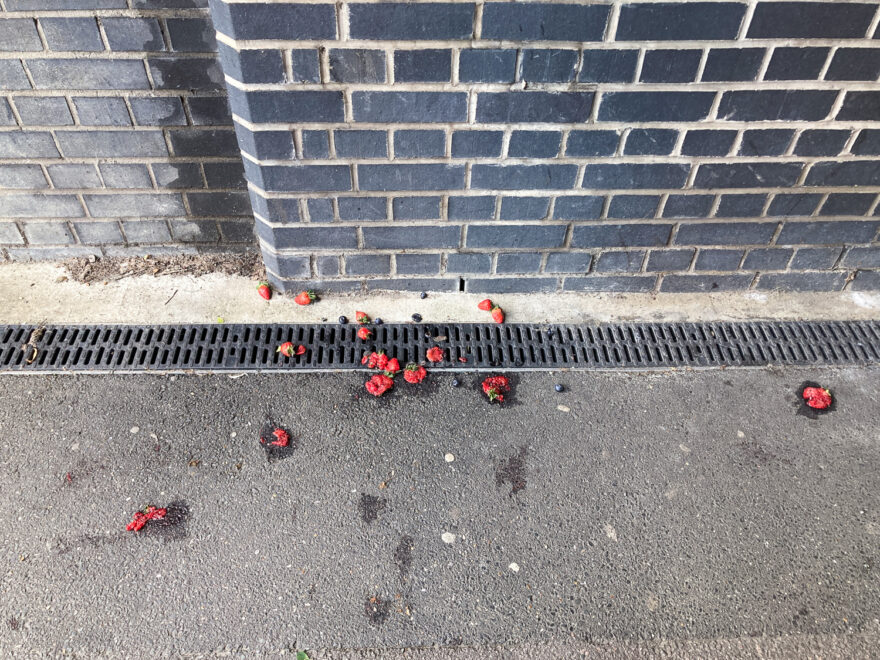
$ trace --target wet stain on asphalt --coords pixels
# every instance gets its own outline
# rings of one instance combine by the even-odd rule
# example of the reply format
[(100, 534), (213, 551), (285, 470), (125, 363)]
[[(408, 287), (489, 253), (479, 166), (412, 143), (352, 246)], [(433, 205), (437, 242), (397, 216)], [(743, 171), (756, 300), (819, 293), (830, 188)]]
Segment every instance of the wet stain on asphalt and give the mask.
[(517, 453), (500, 462), (496, 468), (495, 475), (496, 487), (501, 487), (506, 483), (510, 484), (511, 488), (510, 495), (512, 496), (525, 488), (527, 484), (526, 475), (526, 467), (527, 447), (522, 445)]
[(364, 493), (362, 493), (358, 505), (358, 511), (361, 518), (365, 523), (372, 523), (378, 518), (379, 512), (385, 509), (387, 503), (386, 499)]
[(409, 576), (412, 564), (412, 552), (414, 548), (414, 539), (408, 535), (403, 535), (393, 553), (393, 557), (400, 573), (401, 580), (405, 582)]
[(21, 627), (20, 621), (16, 617), (12, 616), (7, 619), (7, 625), (11, 630), (16, 631)]
[(173, 541), (180, 540), (187, 537), (187, 531), (186, 527), (190, 514), (188, 505), (182, 501), (173, 501), (166, 506), (167, 513), (164, 518), (149, 521), (141, 533), (148, 536), (156, 536), (161, 538), (166, 541)]
[(365, 614), (369, 622), (374, 626), (379, 626), (385, 623), (389, 618), (391, 611), (391, 605), (390, 601), (386, 601), (377, 596), (367, 597), (365, 604)]

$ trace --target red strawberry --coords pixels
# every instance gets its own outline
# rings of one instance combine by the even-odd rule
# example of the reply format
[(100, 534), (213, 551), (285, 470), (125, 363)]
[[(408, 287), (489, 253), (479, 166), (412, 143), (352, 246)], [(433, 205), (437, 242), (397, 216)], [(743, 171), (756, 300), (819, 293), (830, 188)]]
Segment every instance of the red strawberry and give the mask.
[(491, 311), (494, 305), (490, 299), (485, 299), (478, 304), (478, 309), (485, 311)]
[(372, 354), (369, 354), (365, 353), (362, 357), (361, 361), (362, 365), (366, 365), (371, 358)]
[(827, 388), (817, 387), (806, 387), (803, 391), (802, 396), (806, 401), (806, 405), (817, 410), (823, 410), (828, 408), (832, 402), (832, 397), (830, 392)]
[(488, 397), (491, 402), (497, 401), (503, 403), (504, 399), (504, 394), (510, 390), (508, 377), (503, 376), (491, 376), (482, 381), (482, 388), (484, 392)]
[(260, 282), (257, 287), (258, 294), (266, 300), (270, 300), (272, 293), (270, 286), (267, 282)]
[(287, 447), (289, 443), (289, 435), (284, 429), (278, 428), (271, 434), (277, 439), (269, 444), (280, 447)]
[(400, 366), (399, 362), (397, 358), (391, 358), (387, 363), (385, 370), (388, 373), (394, 374), (400, 371)]
[(505, 318), (503, 310), (499, 306), (494, 306), (491, 310), (491, 315), (494, 322), (499, 323), (503, 323)]
[(287, 357), (293, 357), (295, 354), (295, 350), (294, 345), (290, 342), (286, 342), (277, 347), (276, 351)]
[(375, 396), (380, 396), (393, 387), (393, 380), (389, 376), (382, 374), (376, 374), (368, 381), (365, 384), (367, 391)]
[(372, 331), (367, 326), (361, 326), (357, 332), (357, 336), (361, 339), (366, 341), (366, 340), (370, 339), (372, 335)]
[(365, 324), (370, 323), (371, 319), (367, 314), (361, 311), (355, 311), (355, 319), (357, 323), (361, 324)]
[(164, 518), (167, 514), (167, 509), (163, 508), (158, 508), (152, 505), (147, 507), (142, 511), (138, 511), (134, 513), (133, 520), (127, 525), (126, 530), (129, 531), (139, 531), (146, 525), (149, 520), (160, 519)]
[(310, 290), (303, 290), (294, 298), (294, 302), (300, 305), (305, 306), (310, 304), (316, 299), (316, 295), (314, 291)]
[(371, 369), (385, 370), (389, 363), (387, 356), (382, 352), (373, 352), (362, 357), (362, 364), (366, 364)]
[(467, 363), (467, 358), (463, 356), (460, 356), (458, 359), (459, 362), (463, 363)]
[(376, 353), (376, 368), (383, 371), (388, 367), (389, 359), (384, 352)]
[(297, 345), (297, 346), (295, 350), (295, 355), (299, 356), (305, 354), (306, 352), (306, 347), (302, 345)]
[(444, 353), (442, 349), (435, 346), (427, 351), (426, 356), (427, 359), (432, 362), (438, 362), (444, 360)]
[(404, 373), (404, 379), (409, 383), (416, 384), (421, 382), (426, 377), (427, 373), (426, 369), (423, 366), (411, 363), (406, 366)]

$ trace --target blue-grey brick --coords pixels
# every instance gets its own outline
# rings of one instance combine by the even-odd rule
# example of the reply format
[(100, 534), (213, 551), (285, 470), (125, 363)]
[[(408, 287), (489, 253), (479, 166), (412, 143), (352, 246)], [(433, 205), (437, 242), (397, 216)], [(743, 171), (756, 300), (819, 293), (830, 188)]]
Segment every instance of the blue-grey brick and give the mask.
[(496, 294), (505, 293), (509, 294), (518, 293), (546, 293), (555, 292), (559, 286), (556, 278), (525, 277), (495, 277), (487, 279), (470, 278), (466, 280), (466, 289), (467, 293)]
[(170, 222), (172, 233), (175, 240), (186, 242), (204, 242), (215, 243), (219, 241), (219, 232), (215, 221), (211, 220), (195, 220), (173, 219)]
[(320, 82), (320, 70), (317, 51), (313, 49), (292, 49), (290, 53), (292, 78), (291, 82)]
[(701, 78), (702, 81), (755, 81), (766, 51), (762, 48), (711, 48), (708, 54)]
[(551, 253), (548, 255), (544, 270), (548, 273), (588, 273), (592, 259), (592, 255), (587, 252), (561, 252), (559, 253)]
[(6, 60), (0, 60), (0, 89), (7, 90), (27, 90), (31, 89), (31, 84), (24, 72), (21, 61), (16, 59), (10, 59)]
[(445, 145), (446, 139), (445, 132), (438, 130), (397, 130), (394, 134), (394, 150), (395, 158), (420, 158), (443, 157), (445, 153)]
[(694, 183), (695, 188), (760, 188), (774, 186), (789, 187), (795, 184), (803, 168), (803, 163), (739, 162), (735, 163), (705, 163), (700, 165)]
[(813, 291), (824, 292), (842, 290), (846, 282), (846, 272), (797, 272), (795, 273), (780, 273), (762, 274), (757, 284), (757, 288), (763, 290), (774, 290), (790, 292)]
[(678, 2), (680, 3), (628, 4), (621, 7), (615, 39), (619, 41), (696, 40), (722, 40), (735, 39), (746, 8), (744, 4), (731, 2)]
[(333, 40), (336, 36), (336, 24), (335, 7), (331, 4), (315, 4), (237, 3), (215, 2), (212, 7), (212, 20), (217, 31), (238, 40), (262, 39), (267, 40)]
[(161, 131), (59, 131), (55, 134), (62, 151), (66, 157), (127, 157), (166, 156), (168, 151)]
[(129, 243), (157, 243), (166, 242), (171, 240), (171, 235), (166, 221), (162, 220), (131, 220), (122, 222), (123, 229)]
[(29, 243), (33, 245), (60, 244), (71, 244), (76, 241), (66, 222), (28, 222), (23, 224), (23, 231)]
[(2, 221), (0, 224), (0, 245), (19, 245), (24, 244), (24, 239), (18, 229), (17, 225), (9, 221)]
[(687, 270), (693, 258), (694, 253), (694, 249), (679, 249), (677, 250), (652, 250), (649, 255), (645, 270), (649, 272), (674, 271), (682, 271)]
[(488, 273), (491, 268), (491, 255), (479, 253), (470, 253), (454, 252), (447, 255), (446, 273)]
[(615, 154), (620, 136), (616, 131), (606, 130), (590, 130), (588, 131), (572, 131), (569, 135), (566, 146), (566, 156), (611, 156)]
[(205, 162), (203, 166), (208, 187), (211, 188), (236, 188), (245, 189), (247, 185), (242, 165), (240, 161), (235, 161), (231, 162)]
[[(7, 248), (8, 258), (12, 261), (17, 262), (40, 261), (60, 261), (73, 258), (102, 257), (102, 251), (96, 247), (76, 246), (66, 246), (64, 247), (41, 247)], [(108, 256), (112, 256), (112, 248), (103, 248)]]
[(440, 197), (430, 196), (424, 196), (422, 197), (398, 197), (393, 200), (392, 204), (393, 216), (395, 220), (402, 219), (410, 220), (421, 219), (436, 219), (440, 218)]
[(763, 271), (770, 270), (784, 270), (789, 262), (793, 251), (789, 249), (771, 248), (762, 248), (749, 251), (743, 262), (742, 269)]
[(214, 26), (208, 18), (167, 18), (166, 23), (172, 50), (182, 52), (213, 52), (217, 51)]
[(801, 248), (797, 250), (789, 266), (790, 270), (806, 270), (829, 269), (835, 265), (842, 251), (842, 247), (822, 247), (818, 248)]
[(50, 133), (46, 132), (16, 132), (0, 132), (0, 151), (6, 159), (17, 158), (50, 158), (60, 156)]
[(515, 78), (515, 70), (517, 51), (513, 49), (468, 49), (460, 51), (459, 62), (459, 82), (485, 82), (512, 83)]
[(723, 156), (728, 154), (736, 137), (737, 132), (733, 130), (689, 130), (682, 144), (681, 153), (688, 156)]
[(645, 54), (639, 81), (643, 82), (656, 83), (691, 82), (695, 80), (703, 52), (699, 50), (683, 50), (659, 49), (657, 50), (648, 50)]
[[(248, 49), (237, 51), (221, 42), (218, 46), (220, 58), (225, 75), (236, 80), (247, 83), (276, 83), (284, 81), (284, 66), (280, 49)], [(318, 67), (316, 51), (312, 51), (316, 72)]]
[[(321, 130), (304, 130), (302, 133), (302, 156), (306, 159), (322, 159), (329, 158), (329, 132)], [(289, 158), (292, 156), (288, 155), (283, 158)], [(286, 138), (284, 143), (286, 147)]]
[(362, 231), (365, 248), (384, 249), (413, 249), (436, 248), (458, 248), (460, 241), (460, 228), (456, 225), (435, 225), (403, 226), (397, 225), (392, 227), (364, 227)]
[[(255, 191), (251, 190), (250, 192), (251, 206), (254, 213), (270, 220), (276, 223), (287, 223), (298, 222), (300, 219), (299, 200), (294, 198), (276, 198), (278, 197), (267, 198), (263, 196)], [(332, 209), (329, 220), (333, 220)], [(312, 220), (319, 220), (313, 217)]]
[(728, 91), (723, 94), (717, 114), (726, 120), (739, 121), (797, 120), (817, 121), (823, 119), (828, 115), (838, 94), (837, 90), (745, 90), (741, 91)]
[(721, 197), (716, 213), (716, 217), (755, 217), (760, 216), (767, 198), (767, 194), (729, 194)]
[(33, 19), (8, 19), (0, 20), (0, 51), (42, 51), (42, 45)]
[(53, 183), (56, 188), (82, 189), (91, 188), (101, 188), (101, 182), (95, 165), (91, 164), (54, 164), (47, 167), (49, 175)]
[(880, 291), (880, 271), (857, 271), (849, 290), (856, 291)]
[(656, 195), (615, 195), (611, 200), (609, 204), (607, 214), (608, 218), (617, 219), (637, 219), (654, 218), (660, 197)]
[(380, 290), (405, 291), (425, 291), (448, 292), (457, 292), (459, 284), (458, 279), (454, 279), (434, 277), (435, 278), (415, 278), (369, 279), (364, 281), (364, 286), (367, 291)]
[(186, 99), (190, 110), (191, 117), (193, 125), (216, 125), (227, 126), (232, 123), (231, 115), (226, 97), (198, 97), (190, 96)]
[(826, 47), (777, 47), (773, 53), (764, 76), (764, 80), (817, 80), (826, 60), (830, 49)]
[(838, 2), (762, 2), (757, 5), (748, 29), (747, 38), (863, 38), (874, 14), (874, 7), (862, 4)]
[(880, 49), (858, 48), (837, 48), (829, 66), (824, 76), (824, 80), (869, 81), (875, 81), (880, 73)]
[[(291, 131), (259, 131), (251, 132), (248, 128), (236, 123), (236, 136), (240, 150), (260, 160), (285, 160), (294, 158), (294, 143)], [(323, 131), (303, 131), (303, 144), (305, 149), (307, 133), (310, 155), (303, 154), (307, 158), (326, 158), (329, 154), (327, 133)], [(321, 134), (323, 138), (323, 151), (316, 148), (317, 134)]]
[(351, 175), (349, 166), (322, 165), (265, 166), (261, 167), (252, 165), (246, 159), (244, 162), (249, 181), (266, 191), (279, 192), (346, 191), (351, 189)]
[(310, 260), (308, 256), (280, 255), (267, 251), (263, 253), (263, 259), (268, 271), (273, 273), (283, 278), (307, 278), (311, 275)]
[(540, 268), (542, 257), (541, 253), (531, 253), (520, 252), (516, 253), (502, 253), (497, 256), (496, 268), (496, 272), (500, 274), (519, 273), (537, 273)]
[(335, 256), (319, 256), (315, 258), (315, 267), (317, 275), (323, 277), (331, 277), (339, 275), (340, 269), (339, 257)]
[(880, 111), (880, 92), (868, 91), (847, 91), (843, 104), (836, 116), (836, 120), (860, 120), (875, 121)]
[(773, 222), (763, 223), (731, 222), (723, 223), (704, 223), (682, 224), (679, 229), (674, 240), (676, 245), (756, 245), (769, 243), (777, 227), (777, 223)]
[(842, 215), (864, 215), (873, 204), (876, 197), (876, 193), (831, 193), (822, 206), (819, 211), (819, 215), (825, 216)]
[(578, 78), (579, 82), (611, 83), (616, 82), (624, 83), (633, 81), (638, 58), (638, 50), (584, 50), (583, 55), (583, 60)]
[[(823, 129), (804, 130), (799, 137), (794, 150), (794, 154), (805, 156), (836, 156), (842, 151), (845, 144), (850, 135), (851, 131), (847, 130)], [(855, 144), (852, 152), (857, 154)]]
[(423, 50), (398, 50), (394, 52), (394, 76), (395, 82), (449, 82), (451, 78), (451, 69), (452, 51), (445, 49), (427, 49)]
[(24, 126), (61, 125), (70, 125), (74, 123), (66, 101), (63, 97), (16, 97), (15, 103)]
[(566, 196), (557, 198), (554, 207), (554, 219), (573, 220), (598, 219), (601, 215), (602, 210), (604, 203), (604, 197), (598, 196)]
[(477, 122), (492, 123), (538, 122), (545, 123), (569, 123), (586, 121), (590, 113), (594, 96), (594, 92), (556, 92), (534, 91), (517, 91), (515, 92), (490, 92), (478, 94), (476, 117)]
[(0, 98), (0, 126), (16, 126), (17, 124), (15, 117), (13, 114), (7, 98)]
[(41, 59), (28, 61), (28, 67), (34, 80), (35, 89), (66, 89), (89, 90), (116, 89), (149, 89), (150, 85), (142, 61), (138, 60), (64, 59)]
[(626, 272), (630, 273), (639, 272), (645, 257), (646, 251), (628, 251), (619, 251), (605, 252), (600, 255), (594, 269), (597, 272)]
[(474, 197), (450, 196), (448, 202), (448, 216), (450, 220), (478, 220), (493, 219), (495, 215), (496, 198), (493, 196), (478, 196)]
[(363, 275), (390, 274), (390, 255), (364, 254), (354, 254), (345, 256), (345, 273), (351, 275)]
[(234, 157), (239, 156), (239, 152), (235, 132), (230, 129), (185, 129), (167, 131), (175, 156), (225, 156)]
[(880, 226), (880, 221), (818, 221), (816, 222), (786, 222), (776, 242), (780, 245), (811, 244), (817, 244), (868, 243), (874, 239)]
[(387, 208), (386, 199), (382, 197), (341, 197), (337, 199), (340, 220), (361, 220), (366, 221), (383, 220), (387, 219)]
[(670, 129), (632, 129), (627, 137), (623, 152), (626, 155), (667, 155), (671, 153), (677, 140), (678, 131)]
[(44, 195), (40, 193), (26, 194), (8, 194), (0, 195), (0, 216), (8, 218), (79, 218), (85, 214), (79, 201), (74, 195)]
[(329, 53), (330, 77), (333, 82), (375, 83), (384, 82), (386, 78), (386, 65), (385, 52), (378, 50), (356, 49), (331, 49)]
[(686, 182), (691, 165), (674, 163), (614, 163), (612, 164), (588, 164), (585, 169), (582, 184), (583, 188), (604, 189), (682, 188)]
[(116, 51), (163, 51), (165, 47), (158, 21), (154, 18), (107, 18), (101, 19), (110, 49)]
[(130, 97), (130, 103), (135, 121), (139, 126), (187, 125), (187, 122), (180, 97)]
[(501, 220), (538, 220), (546, 217), (549, 209), (550, 198), (544, 197), (503, 197), (501, 206), (500, 217)]
[(873, 161), (841, 162), (820, 162), (813, 165), (807, 176), (805, 184), (809, 186), (813, 185), (824, 186), (877, 186), (878, 162)]
[(422, 123), (439, 122), (461, 122), (467, 120), (467, 94), (459, 92), (396, 92), (362, 91), (351, 94), (355, 121), (387, 123), (410, 122)]
[(84, 195), (85, 202), (92, 217), (134, 217), (157, 216), (181, 216), (186, 215), (181, 196), (177, 194), (90, 194)]
[(307, 201), (309, 216), (312, 222), (333, 221), (334, 217), (331, 199), (321, 198), (316, 199), (310, 199)]
[(152, 188), (152, 183), (146, 166), (141, 164), (123, 164), (103, 163), (98, 166), (106, 188), (125, 189)]
[(429, 190), (448, 190), (464, 188), (465, 169), (463, 165), (452, 166), (439, 164), (423, 164), (401, 165), (358, 165), (358, 176), (360, 188), (364, 190), (397, 190), (406, 191)]
[(220, 63), (216, 58), (205, 58), (153, 57), (147, 60), (156, 89), (189, 90), (219, 90), (224, 89), (224, 80)]
[(177, 189), (188, 188), (203, 188), (204, 184), (202, 180), (201, 170), (198, 163), (153, 163), (151, 167), (158, 187), (160, 188), (173, 188)]
[(661, 284), (660, 291), (675, 293), (711, 292), (743, 290), (749, 287), (754, 278), (752, 274), (733, 274), (729, 275), (665, 275)]
[(822, 195), (818, 193), (794, 193), (790, 194), (777, 194), (769, 205), (767, 213), (768, 216), (808, 216), (812, 214), (820, 200)]
[(91, 126), (131, 126), (131, 121), (128, 110), (123, 99), (119, 97), (73, 97), (73, 101), (79, 120), (80, 124)]
[(841, 263), (842, 266), (848, 268), (872, 268), (876, 269), (880, 268), (880, 247), (853, 247), (848, 250)]
[(352, 39), (379, 40), (433, 40), (468, 39), (472, 37), (474, 9), (474, 4), (421, 3), (415, 4), (391, 3), (359, 4), (349, 6), (349, 34)]
[(486, 39), (525, 41), (541, 40), (564, 41), (602, 41), (610, 6), (606, 5), (555, 4), (541, 3), (493, 3), (484, 5), (481, 38)]
[(397, 274), (413, 275), (414, 274), (439, 274), (441, 265), (441, 254), (398, 254), (395, 258), (396, 270)]
[(16, 164), (14, 165), (0, 165), (0, 189), (4, 188), (13, 189), (35, 189), (48, 188), (48, 184), (42, 170), (39, 165), (31, 164)]
[(484, 165), (476, 164), (472, 166), (471, 189), (493, 189), (506, 190), (529, 189), (543, 190), (554, 189), (572, 189), (576, 183), (577, 165), (559, 165), (555, 164), (537, 165)]
[(565, 239), (566, 225), (471, 225), (468, 229), (466, 242), (468, 248), (555, 248), (562, 247)]
[(559, 131), (530, 131), (518, 130), (512, 132), (508, 152), (508, 157), (549, 158), (555, 157), (559, 151), (562, 135)]
[(452, 139), (452, 158), (500, 157), (502, 147), (503, 133), (499, 131), (462, 130), (453, 132)]
[(563, 285), (564, 291), (595, 292), (631, 292), (636, 293), (653, 291), (657, 278), (653, 275), (634, 276), (630, 275), (609, 276), (566, 277)]
[(96, 20), (92, 17), (76, 18), (47, 18), (39, 19), (49, 49), (53, 51), (103, 51), (104, 47), (101, 39)]
[(602, 96), (598, 117), (599, 121), (642, 122), (668, 121), (671, 122), (705, 120), (715, 96), (715, 92), (698, 92), (658, 91), (656, 92), (606, 92)]
[(96, 245), (118, 243), (124, 242), (124, 238), (117, 222), (84, 222), (74, 222), (74, 227), (81, 243), (89, 245)]
[(672, 229), (672, 225), (666, 224), (607, 224), (603, 225), (583, 225), (575, 226), (572, 234), (571, 247), (576, 248), (617, 247), (654, 247), (666, 245)]
[(188, 192), (187, 196), (192, 216), (250, 216), (251, 208), (247, 192)]
[[(7, 11), (46, 10), (104, 9), (128, 8), (127, 0), (6, 0)], [(136, 0), (136, 2), (158, 2), (163, 7), (171, 7), (170, 0)], [(135, 7), (140, 6), (135, 3)]]
[(743, 251), (739, 250), (719, 249), (701, 249), (698, 254), (694, 267), (695, 270), (724, 271), (730, 271), (737, 270), (742, 259), (743, 255)]
[(708, 216), (714, 201), (714, 196), (708, 195), (670, 195), (667, 199), (663, 212), (663, 217), (694, 218), (703, 218)]
[(559, 49), (523, 49), (520, 70), (520, 79), (529, 82), (569, 82), (574, 80), (577, 69), (579, 56), (577, 50)]
[(385, 131), (365, 130), (337, 130), (333, 132), (337, 157), (366, 158), (385, 158), (387, 154), (387, 135)]
[(738, 155), (745, 156), (769, 156), (782, 155), (787, 149), (794, 135), (794, 129), (757, 129), (744, 131)]

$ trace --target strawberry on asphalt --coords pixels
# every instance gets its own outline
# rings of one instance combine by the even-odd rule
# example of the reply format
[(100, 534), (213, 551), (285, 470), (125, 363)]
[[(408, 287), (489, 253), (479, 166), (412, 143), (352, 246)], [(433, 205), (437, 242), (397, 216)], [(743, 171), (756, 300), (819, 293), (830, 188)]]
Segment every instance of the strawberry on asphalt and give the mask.
[(375, 396), (380, 396), (393, 387), (393, 379), (385, 374), (375, 374), (370, 380), (365, 383), (365, 387), (369, 393)]
[(133, 519), (126, 527), (126, 531), (139, 531), (151, 520), (163, 519), (167, 514), (167, 509), (163, 508), (158, 508), (152, 505), (147, 507), (142, 511), (138, 511), (134, 513)]
[(302, 290), (293, 300), (299, 305), (305, 306), (310, 304), (316, 299), (316, 295), (314, 291), (310, 290)]
[(288, 446), (289, 442), (289, 434), (284, 429), (278, 428), (271, 434), (277, 439), (270, 443), (270, 445), (281, 447), (283, 448)]
[(270, 300), (272, 295), (271, 288), (267, 282), (260, 282), (257, 287), (258, 294), (266, 300)]
[(830, 392), (827, 388), (817, 387), (806, 387), (803, 391), (802, 395), (805, 400), (806, 405), (814, 409), (821, 410), (827, 409), (832, 404), (832, 397)]
[(502, 404), (504, 400), (504, 395), (510, 391), (509, 382), (508, 378), (504, 376), (489, 376), (482, 383), (482, 389), (491, 402), (497, 401)]
[(414, 363), (409, 363), (404, 370), (404, 379), (409, 383), (416, 384), (421, 382), (426, 377), (427, 373), (426, 369), (422, 366)]

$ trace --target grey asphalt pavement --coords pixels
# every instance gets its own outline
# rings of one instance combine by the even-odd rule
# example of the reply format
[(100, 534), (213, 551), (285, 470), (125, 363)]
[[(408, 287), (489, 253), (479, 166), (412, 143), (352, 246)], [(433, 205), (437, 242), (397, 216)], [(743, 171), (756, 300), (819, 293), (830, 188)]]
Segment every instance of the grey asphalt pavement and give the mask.
[[(518, 658), (643, 657), (879, 657), (880, 617), (880, 370), (867, 368), (648, 372), (518, 373), (509, 405), (489, 406), (479, 391), (479, 376), (432, 374), (420, 387), (398, 382), (393, 392), (378, 400), (365, 393), (362, 374), (5, 377), (0, 387), (0, 657), (275, 657), (306, 649), (313, 660), (384, 658), (390, 660), (505, 660)], [(797, 390), (806, 379), (829, 385), (836, 396), (836, 410), (812, 420), (800, 413)], [(125, 532), (133, 512), (147, 504), (171, 505), (175, 524)], [(270, 455), (258, 440), (267, 421), (291, 430), (293, 448)]]

